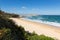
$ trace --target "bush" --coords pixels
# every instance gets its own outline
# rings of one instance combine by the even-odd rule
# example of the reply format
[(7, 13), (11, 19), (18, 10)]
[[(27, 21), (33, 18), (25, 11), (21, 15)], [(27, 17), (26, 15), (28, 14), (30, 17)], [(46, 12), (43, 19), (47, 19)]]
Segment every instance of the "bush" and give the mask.
[(25, 36), (25, 32), (24, 28), (20, 27), (22, 26), (19, 27), (16, 25), (15, 24), (12, 20), (2, 17), (0, 17), (0, 29), (1, 31), (4, 27), (6, 29), (10, 29), (10, 31), (7, 31), (7, 33), (4, 32), (5, 35), (1, 38), (3, 39), (0, 38), (2, 40), (6, 40), (4, 39), (9, 40), (11, 40), (9, 39), (14, 40), (25, 40), (26, 39)]
[(32, 32), (33, 35), (32, 36), (28, 36), (28, 38), (26, 39), (31, 40), (55, 40), (53, 38), (43, 35), (39, 35), (35, 34), (35, 36)]

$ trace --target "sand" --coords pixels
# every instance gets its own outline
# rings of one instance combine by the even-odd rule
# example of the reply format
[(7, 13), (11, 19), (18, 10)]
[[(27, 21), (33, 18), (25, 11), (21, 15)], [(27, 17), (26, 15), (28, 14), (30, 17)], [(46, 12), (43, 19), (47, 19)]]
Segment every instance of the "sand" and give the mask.
[(33, 30), (36, 34), (40, 35), (43, 34), (50, 37), (55, 38), (59, 40), (60, 40), (60, 28), (53, 26), (45, 24), (34, 22), (26, 20), (19, 18), (9, 18), (11, 19), (19, 26), (21, 26), (27, 31), (31, 32), (32, 34)]

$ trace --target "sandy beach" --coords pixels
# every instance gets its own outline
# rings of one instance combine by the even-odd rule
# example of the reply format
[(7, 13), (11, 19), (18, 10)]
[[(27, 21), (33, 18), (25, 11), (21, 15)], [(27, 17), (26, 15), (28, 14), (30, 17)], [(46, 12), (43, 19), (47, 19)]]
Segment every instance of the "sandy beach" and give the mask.
[(9, 18), (12, 19), (19, 27), (21, 25), (25, 30), (31, 32), (32, 34), (33, 30), (36, 34), (39, 34), (37, 35), (43, 34), (50, 37), (57, 38), (59, 40), (60, 40), (60, 28), (49, 25), (40, 23), (30, 21), (18, 18)]

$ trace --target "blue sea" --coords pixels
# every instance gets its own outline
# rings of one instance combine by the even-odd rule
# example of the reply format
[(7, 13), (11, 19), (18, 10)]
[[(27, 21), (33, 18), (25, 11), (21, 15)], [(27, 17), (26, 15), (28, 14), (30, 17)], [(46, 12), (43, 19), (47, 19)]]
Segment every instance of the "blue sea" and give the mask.
[(39, 15), (35, 16), (31, 16), (27, 17), (28, 20), (36, 22), (42, 23), (54, 26), (59, 27), (60, 27), (60, 15)]

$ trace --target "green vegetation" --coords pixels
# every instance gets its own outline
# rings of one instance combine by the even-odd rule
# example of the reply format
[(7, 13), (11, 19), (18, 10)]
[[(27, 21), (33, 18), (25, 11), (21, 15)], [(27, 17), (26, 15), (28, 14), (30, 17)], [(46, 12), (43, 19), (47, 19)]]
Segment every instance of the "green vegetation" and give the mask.
[[(2, 30), (4, 31), (0, 33), (2, 34), (0, 39), (3, 40), (25, 40), (26, 39), (24, 33), (25, 35), (25, 31), (24, 28), (20, 27), (22, 26), (19, 27), (16, 25), (15, 24), (13, 21), (6, 18), (0, 17), (0, 30)], [(5, 31), (5, 29), (6, 29), (6, 30)], [(7, 31), (7, 29), (8, 29), (8, 30)], [(2, 37), (2, 35), (3, 35), (3, 36)]]
[[(2, 16), (4, 15), (1, 16), (0, 14), (0, 40), (55, 40), (53, 38), (45, 36), (46, 35), (38, 35), (34, 33), (36, 32), (30, 33), (24, 30), (25, 29), (20, 26), (17, 26), (13, 21), (7, 18), (7, 16)], [(0, 13), (1, 15), (1, 10)]]
[(29, 35), (28, 40), (55, 40), (53, 38), (45, 36), (46, 35), (39, 35), (41, 36), (37, 35), (32, 35), (34, 36), (30, 36)]

